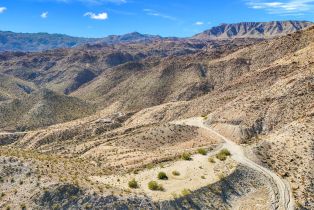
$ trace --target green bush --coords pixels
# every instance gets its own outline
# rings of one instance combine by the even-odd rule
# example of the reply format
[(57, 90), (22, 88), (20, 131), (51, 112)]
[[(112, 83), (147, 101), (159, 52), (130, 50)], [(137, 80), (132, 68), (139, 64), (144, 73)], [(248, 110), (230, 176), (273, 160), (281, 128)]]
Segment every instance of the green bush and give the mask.
[(198, 153), (202, 155), (207, 155), (207, 153), (206, 149), (202, 148), (201, 148), (197, 150)]
[(221, 152), (222, 153), (226, 155), (226, 156), (230, 156), (231, 154), (229, 150), (227, 149), (222, 149)]
[(176, 176), (180, 176), (180, 173), (178, 171), (174, 171), (173, 170), (172, 175)]
[(192, 192), (188, 189), (183, 189), (181, 193), (183, 195), (181, 196), (186, 196), (190, 194)]
[(159, 172), (158, 175), (158, 179), (163, 180), (167, 180), (168, 178), (168, 177), (165, 172)]
[(191, 154), (186, 152), (182, 154), (181, 157), (183, 160), (191, 160)]
[(220, 160), (220, 161), (224, 161), (228, 158), (227, 157), (231, 155), (232, 154), (228, 151), (230, 150), (224, 149), (220, 151), (216, 156), (216, 158)]
[(135, 189), (133, 188), (138, 188), (138, 184), (136, 180), (134, 179), (132, 179), (132, 180), (128, 182), (128, 185), (129, 187)]
[(163, 191), (164, 189), (162, 185), (157, 183), (156, 181), (150, 181), (148, 184), (148, 188), (153, 191)]

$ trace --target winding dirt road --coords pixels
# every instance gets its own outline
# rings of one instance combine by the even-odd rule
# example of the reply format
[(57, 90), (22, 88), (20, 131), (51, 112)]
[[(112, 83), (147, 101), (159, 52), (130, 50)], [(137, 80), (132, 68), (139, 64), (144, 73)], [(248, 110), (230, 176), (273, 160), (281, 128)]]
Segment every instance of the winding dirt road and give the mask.
[(270, 170), (259, 165), (246, 157), (242, 147), (229, 139), (223, 136), (214, 130), (204, 124), (203, 118), (192, 118), (176, 122), (175, 123), (179, 124), (183, 124), (203, 128), (207, 130), (216, 136), (224, 141), (223, 148), (228, 149), (231, 153), (234, 160), (263, 174), (271, 180), (272, 180), (277, 187), (278, 191), (277, 192), (278, 194), (274, 200), (272, 204), (274, 209), (278, 209), (293, 210), (294, 206), (291, 189), (289, 185), (286, 181), (281, 179), (280, 177)]

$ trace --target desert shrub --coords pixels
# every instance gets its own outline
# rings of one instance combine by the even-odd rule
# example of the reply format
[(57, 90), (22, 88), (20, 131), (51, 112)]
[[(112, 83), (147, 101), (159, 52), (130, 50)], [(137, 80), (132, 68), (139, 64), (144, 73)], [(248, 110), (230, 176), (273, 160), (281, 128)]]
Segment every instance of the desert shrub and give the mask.
[(134, 179), (132, 179), (132, 180), (128, 182), (128, 185), (129, 187), (135, 189), (133, 188), (138, 188), (138, 184), (136, 180)]
[(159, 172), (158, 175), (158, 179), (163, 180), (167, 180), (168, 178), (168, 177), (165, 172)]
[(222, 149), (221, 152), (222, 153), (226, 155), (226, 156), (230, 156), (231, 154), (229, 150), (227, 149)]
[(181, 193), (183, 195), (181, 196), (186, 196), (190, 194), (192, 192), (188, 189), (183, 189)]
[(154, 164), (150, 163), (146, 165), (146, 168), (149, 169), (149, 170), (154, 168)]
[(207, 155), (207, 153), (206, 149), (202, 148), (201, 148), (197, 150), (198, 153), (202, 155)]
[(202, 179), (206, 179), (205, 176), (201, 176)]
[(220, 151), (216, 156), (216, 158), (222, 161), (226, 160), (229, 155), (230, 157), (231, 153), (228, 151), (230, 150), (224, 149)]
[(178, 171), (174, 171), (173, 170), (172, 175), (176, 176), (180, 176), (180, 173)]
[(181, 157), (183, 160), (191, 160), (191, 154), (186, 152), (182, 154)]
[(211, 163), (215, 163), (216, 162), (214, 158), (210, 157), (209, 159), (208, 157), (208, 161)]
[(156, 181), (150, 181), (148, 184), (148, 188), (153, 191), (163, 191), (164, 189), (162, 185), (157, 183)]

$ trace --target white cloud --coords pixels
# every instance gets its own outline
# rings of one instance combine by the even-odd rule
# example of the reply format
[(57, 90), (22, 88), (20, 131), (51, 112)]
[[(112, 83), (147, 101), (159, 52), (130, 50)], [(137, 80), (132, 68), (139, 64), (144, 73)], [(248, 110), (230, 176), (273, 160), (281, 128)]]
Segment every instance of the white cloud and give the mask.
[(0, 14), (5, 12), (7, 9), (6, 7), (0, 7)]
[(262, 0), (246, 0), (246, 3), (250, 8), (260, 10), (264, 10), (271, 14), (275, 14), (286, 15), (284, 14), (291, 15), (298, 15), (306, 13), (313, 13), (314, 11), (314, 0), (291, 0), (271, 1), (273, 2)]
[(204, 22), (200, 21), (198, 21), (194, 23), (196, 24), (194, 25), (200, 26), (204, 25)]
[(166, 19), (172, 20), (174, 21), (178, 19), (174, 17), (169, 15), (164, 14), (152, 9), (145, 9), (143, 10), (146, 14), (147, 15), (151, 16), (160, 17)]
[(108, 19), (108, 14), (105, 12), (100, 13), (96, 14), (92, 12), (88, 12), (83, 15), (86, 16), (87, 16), (91, 18), (91, 19), (100, 20), (104, 20)]
[(40, 17), (44, 19), (48, 17), (48, 12), (44, 12), (39, 16), (42, 16)]

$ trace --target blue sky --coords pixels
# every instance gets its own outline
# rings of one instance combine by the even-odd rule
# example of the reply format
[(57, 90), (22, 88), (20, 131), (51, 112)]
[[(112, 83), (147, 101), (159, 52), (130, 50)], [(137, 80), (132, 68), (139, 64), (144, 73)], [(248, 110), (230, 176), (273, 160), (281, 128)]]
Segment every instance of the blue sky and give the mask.
[(164, 36), (172, 36), (185, 37), (193, 35), (221, 23), (232, 23), (244, 21), (295, 20), (307, 20), (314, 21), (314, 0), (206, 0), (0, 0), (0, 30), (7, 30), (17, 32), (37, 32), (60, 33), (74, 36), (91, 37), (101, 37), (112, 34), (123, 34), (135, 31), (148, 34), (158, 34)]

